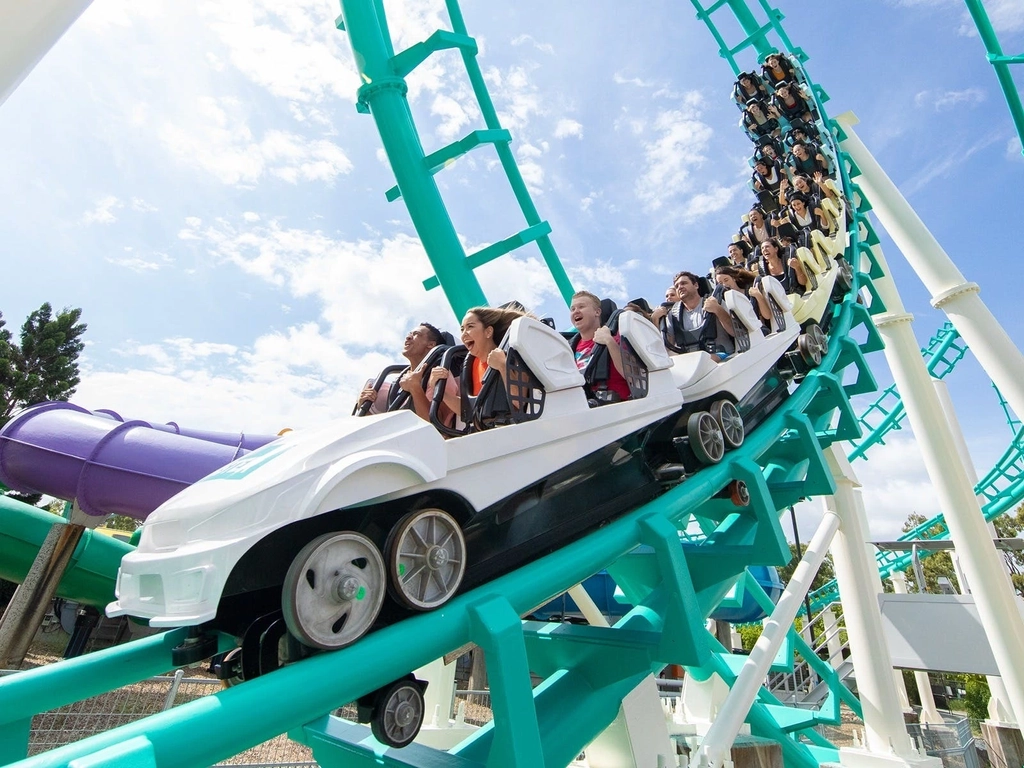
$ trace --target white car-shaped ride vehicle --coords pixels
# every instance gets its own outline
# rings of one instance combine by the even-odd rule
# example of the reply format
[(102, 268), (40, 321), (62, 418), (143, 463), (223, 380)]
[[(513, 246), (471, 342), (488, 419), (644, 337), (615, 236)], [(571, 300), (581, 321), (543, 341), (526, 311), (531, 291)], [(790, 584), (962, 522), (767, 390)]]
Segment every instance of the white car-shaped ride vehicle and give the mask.
[(138, 548), (122, 560), (115, 601), (106, 613), (144, 618), (153, 626), (208, 626), (241, 636), (265, 643), (269, 615), (281, 629), (272, 636), (274, 649), (286, 632), (311, 648), (334, 649), (354, 642), (378, 622), (391, 621), (403, 612), (435, 609), (455, 595), (563, 546), (612, 517), (643, 504), (706, 464), (716, 462), (788, 394), (788, 382), (801, 366), (791, 348), (801, 332), (779, 285), (771, 333), (764, 335), (745, 296), (726, 296), (726, 306), (750, 332), (742, 351), (717, 364), (705, 351), (670, 357), (658, 330), (638, 314), (623, 312), (616, 318), (632, 399), (592, 408), (566, 338), (543, 323), (524, 316), (513, 323), (505, 339), (511, 379), (519, 382), (513, 424), (444, 439), (436, 427), (407, 410), (365, 417), (346, 417), (319, 428), (292, 432), (211, 474), (163, 504), (146, 520)]

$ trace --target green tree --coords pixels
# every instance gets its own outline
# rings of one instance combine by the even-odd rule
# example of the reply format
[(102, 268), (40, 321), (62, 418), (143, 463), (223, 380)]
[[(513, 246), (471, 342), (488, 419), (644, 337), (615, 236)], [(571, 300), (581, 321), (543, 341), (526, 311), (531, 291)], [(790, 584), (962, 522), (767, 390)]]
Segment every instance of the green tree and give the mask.
[(114, 514), (108, 517), (104, 522), (105, 527), (121, 531), (133, 532), (140, 527), (141, 522), (133, 518), (123, 515)]
[[(949, 551), (940, 551), (927, 554), (921, 553), (921, 562), (925, 583), (924, 591), (935, 593), (939, 592), (938, 579), (942, 577), (947, 577), (958, 593), (960, 589)], [(904, 532), (912, 531), (927, 520), (924, 516), (913, 511), (908, 517), (902, 528)], [(908, 583), (908, 587), (912, 592), (920, 590), (913, 566), (909, 566), (905, 571)], [(939, 531), (937, 526), (926, 531), (921, 538), (925, 539), (933, 537)]]
[[(67, 400), (80, 382), (77, 358), (84, 347), (82, 338), (87, 326), (80, 322), (82, 312), (81, 308), (66, 308), (54, 314), (50, 303), (45, 303), (30, 314), (22, 326), (19, 338), (16, 342), (0, 312), (0, 427), (4, 426), (18, 409), (49, 400)], [(38, 503), (40, 496), (24, 496), (11, 492), (10, 495), (32, 504)]]
[[(818, 589), (834, 579), (835, 577), (832, 555), (827, 553), (811, 585), (810, 592)], [(800, 559), (795, 544), (790, 544), (791, 559), (787, 565), (778, 568), (779, 575), (783, 584), (787, 586)]]
[(980, 721), (988, 719), (988, 705), (991, 695), (987, 679), (983, 675), (973, 674), (963, 674), (965, 692), (964, 701), (966, 712), (971, 720)]
[[(992, 521), (997, 532), (999, 538), (1017, 538), (1024, 529), (1024, 503), (1012, 512), (1008, 512)], [(1016, 592), (1024, 598), (1024, 552), (1006, 550), (1004, 554), (1007, 566), (1010, 570), (1011, 578)]]
[(80, 381), (77, 359), (84, 346), (81, 338), (88, 326), (79, 322), (82, 312), (80, 308), (66, 308), (54, 315), (50, 303), (45, 303), (29, 315), (21, 329), (20, 342), (16, 344), (0, 313), (0, 426), (6, 424), (16, 409), (48, 400), (67, 400), (74, 392)]

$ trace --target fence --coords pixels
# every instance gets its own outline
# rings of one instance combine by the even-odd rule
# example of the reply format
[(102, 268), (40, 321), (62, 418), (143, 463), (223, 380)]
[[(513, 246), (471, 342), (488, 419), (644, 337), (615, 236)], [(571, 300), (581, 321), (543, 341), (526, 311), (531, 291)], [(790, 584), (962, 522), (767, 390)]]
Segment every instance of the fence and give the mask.
[(944, 716), (945, 723), (939, 724), (907, 724), (908, 733), (928, 755), (939, 757), (942, 761), (944, 768), (979, 768), (980, 763), (969, 721), (966, 717)]
[[(185, 678), (180, 671), (171, 676), (156, 677), (35, 716), (32, 722), (28, 752), (31, 756), (110, 730), (221, 690), (220, 680), (205, 678)], [(217, 765), (261, 767), (270, 766), (285, 768), (313, 767), (317, 765), (308, 748), (281, 735), (237, 755)], [(338, 715), (355, 719), (355, 710), (353, 706), (339, 711)], [(12, 673), (0, 671), (0, 675)]]

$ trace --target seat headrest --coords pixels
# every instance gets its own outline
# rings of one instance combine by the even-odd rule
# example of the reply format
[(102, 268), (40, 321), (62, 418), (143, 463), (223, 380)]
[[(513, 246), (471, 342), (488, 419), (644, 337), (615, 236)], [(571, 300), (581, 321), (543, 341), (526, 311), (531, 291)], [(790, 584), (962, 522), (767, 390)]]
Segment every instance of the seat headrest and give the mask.
[(601, 300), (601, 325), (607, 325), (608, 322), (611, 316), (617, 309), (615, 302), (606, 298)]

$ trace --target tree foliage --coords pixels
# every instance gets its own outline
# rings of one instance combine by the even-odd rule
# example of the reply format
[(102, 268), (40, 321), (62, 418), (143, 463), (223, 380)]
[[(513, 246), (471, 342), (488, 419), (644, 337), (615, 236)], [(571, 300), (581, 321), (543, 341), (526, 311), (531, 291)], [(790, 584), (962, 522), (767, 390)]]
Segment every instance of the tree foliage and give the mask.
[(112, 514), (104, 522), (104, 526), (112, 529), (131, 533), (141, 526), (141, 522), (133, 518), (124, 515)]
[[(816, 590), (833, 580), (835, 576), (832, 555), (827, 553), (811, 585), (810, 591)], [(778, 568), (780, 578), (784, 586), (788, 584), (798, 563), (801, 559), (795, 544), (790, 544), (791, 559), (787, 565)], [(807, 546), (803, 544), (802, 549)]]
[[(941, 551), (925, 555), (921, 552), (921, 562), (925, 585), (923, 589), (919, 587), (914, 569), (912, 565), (904, 571), (908, 582), (908, 588), (911, 592), (922, 591), (936, 593), (940, 591), (938, 581), (939, 577), (947, 577), (957, 592), (961, 591), (949, 551)], [(902, 528), (903, 532), (909, 532), (926, 522), (927, 518), (913, 511), (908, 517)], [(929, 529), (922, 538), (929, 538), (937, 533), (937, 529)]]
[[(1012, 511), (992, 520), (999, 538), (1014, 538), (1019, 536), (1024, 529), (1024, 503)], [(1020, 596), (1024, 597), (1024, 552), (1016, 551), (1004, 551), (1005, 560), (1010, 572), (1013, 585), (1015, 590)]]
[(66, 308), (55, 314), (49, 303), (44, 303), (28, 317), (22, 326), (19, 341), (15, 341), (0, 313), (0, 427), (8, 421), (16, 409), (48, 400), (66, 400), (72, 395), (80, 381), (77, 359), (84, 346), (81, 338), (87, 326), (79, 321), (82, 313), (81, 308)]
[[(55, 314), (49, 303), (43, 303), (40, 308), (32, 312), (25, 321), (17, 341), (0, 313), (0, 428), (6, 424), (18, 409), (49, 400), (67, 400), (74, 392), (80, 381), (77, 358), (84, 347), (82, 338), (87, 326), (80, 322), (82, 312), (81, 308), (65, 308)], [(22, 496), (11, 493), (16, 498), (34, 504), (38, 502), (40, 496)]]

